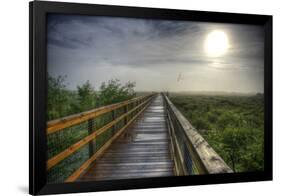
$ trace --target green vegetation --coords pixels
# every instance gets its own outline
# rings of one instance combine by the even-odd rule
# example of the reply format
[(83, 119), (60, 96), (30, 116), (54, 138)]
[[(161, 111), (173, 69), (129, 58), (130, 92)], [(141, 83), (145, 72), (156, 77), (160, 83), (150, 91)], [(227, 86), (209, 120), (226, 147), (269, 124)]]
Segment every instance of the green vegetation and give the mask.
[[(60, 76), (56, 78), (48, 76), (48, 83), (47, 119), (51, 120), (82, 112), (106, 105), (112, 104), (130, 99), (137, 95), (134, 91), (135, 83), (129, 82), (124, 85), (121, 84), (119, 80), (111, 80), (107, 82), (103, 82), (99, 88), (99, 90), (95, 90), (87, 80), (82, 86), (77, 86), (77, 90), (70, 90), (66, 88), (66, 83), (65, 81), (66, 77)], [(48, 149), (48, 159), (56, 155), (88, 135), (88, 122), (84, 122), (64, 129), (55, 133), (48, 135), (47, 141)], [(86, 145), (62, 161), (50, 170), (49, 169), (47, 179), (49, 183), (57, 183), (62, 182), (85, 162), (89, 157), (89, 145)], [(93, 130), (95, 131), (111, 121), (112, 121), (112, 113), (107, 113), (95, 118), (93, 122)], [(96, 138), (95, 152), (112, 136), (114, 130), (111, 128)], [(120, 129), (124, 122), (120, 122), (115, 125), (116, 129)], [(119, 114), (125, 111), (121, 109), (116, 111)]]
[(88, 80), (82, 86), (77, 86), (77, 90), (67, 90), (65, 82), (66, 76), (60, 76), (56, 78), (49, 76), (48, 79), (48, 95), (47, 106), (48, 110), (47, 117), (48, 120), (52, 120), (58, 118), (67, 116), (73, 114), (86, 111), (98, 107), (123, 101), (130, 99), (136, 96), (134, 89), (136, 83), (128, 82), (123, 86), (118, 79), (112, 80), (107, 82), (103, 82), (100, 87), (97, 91), (91, 85)]
[[(264, 99), (263, 94), (249, 95), (199, 95), (171, 94), (170, 99), (215, 150), (235, 172), (256, 171), (262, 171), (264, 166), (263, 163), (264, 155), (263, 149), (264, 140)], [(102, 83), (100, 87), (96, 89), (87, 81), (73, 90), (66, 89), (66, 77), (60, 76), (56, 78), (48, 76), (48, 106), (47, 119), (51, 120), (82, 112), (106, 105), (112, 104), (130, 99), (136, 96), (134, 89), (135, 83), (129, 82), (123, 85), (117, 80), (112, 80)], [(88, 122), (84, 122), (79, 124), (65, 129), (52, 134), (48, 135), (48, 157), (50, 158), (67, 148), (88, 135)], [(62, 182), (89, 158), (89, 145), (85, 146), (58, 164), (48, 172), (48, 182), (53, 183)], [(112, 114), (104, 114), (94, 120), (93, 126), (93, 130), (97, 130), (112, 120)], [(113, 135), (114, 129), (109, 129), (97, 138), (96, 143), (96, 151)], [(124, 124), (117, 124), (117, 131)], [(140, 96), (148, 92), (140, 92)], [(119, 114), (122, 114), (123, 110), (119, 110)]]
[(173, 94), (170, 99), (184, 115), (202, 135), (215, 150), (235, 172), (258, 171), (263, 170), (264, 164), (263, 166), (264, 153), (263, 149), (264, 139), (264, 98), (262, 94), (250, 95), (221, 95), (217, 96), (213, 95), (191, 95)]

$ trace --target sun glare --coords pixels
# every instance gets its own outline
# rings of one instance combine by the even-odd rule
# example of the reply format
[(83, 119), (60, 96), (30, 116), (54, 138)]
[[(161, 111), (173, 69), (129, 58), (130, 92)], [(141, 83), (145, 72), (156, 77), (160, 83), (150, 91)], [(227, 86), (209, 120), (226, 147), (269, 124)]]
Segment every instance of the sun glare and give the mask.
[(215, 30), (211, 32), (207, 35), (207, 36), (204, 47), (207, 54), (212, 57), (218, 57), (224, 54), (227, 50), (229, 46), (228, 38), (225, 32), (219, 30)]

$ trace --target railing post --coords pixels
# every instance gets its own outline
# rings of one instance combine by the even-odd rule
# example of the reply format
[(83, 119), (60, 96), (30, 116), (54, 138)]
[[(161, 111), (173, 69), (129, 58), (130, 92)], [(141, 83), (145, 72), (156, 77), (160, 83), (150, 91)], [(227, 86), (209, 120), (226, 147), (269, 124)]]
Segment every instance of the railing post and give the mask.
[[(138, 107), (140, 103), (140, 100), (137, 100), (135, 106), (136, 107)], [(140, 109), (139, 107), (136, 111), (137, 114), (140, 110)]]
[[(112, 121), (114, 121), (116, 117), (115, 112), (115, 111), (114, 109), (111, 113), (112, 119)], [(116, 130), (116, 126), (114, 124), (112, 127), (112, 131), (111, 135), (113, 136), (114, 135)]]
[[(125, 115), (128, 111), (128, 105), (125, 105), (124, 112)], [(125, 119), (125, 126), (128, 122), (128, 116), (126, 116)]]
[[(89, 157), (90, 157), (95, 153), (96, 149), (96, 139), (92, 140), (94, 141), (89, 142)], [(94, 119), (89, 119), (88, 122), (88, 135), (92, 134), (94, 131)]]

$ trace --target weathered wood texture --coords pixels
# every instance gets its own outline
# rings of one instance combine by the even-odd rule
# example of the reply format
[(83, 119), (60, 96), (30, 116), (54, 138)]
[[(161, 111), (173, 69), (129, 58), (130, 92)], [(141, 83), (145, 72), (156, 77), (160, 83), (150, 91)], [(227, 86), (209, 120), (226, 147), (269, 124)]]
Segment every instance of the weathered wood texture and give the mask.
[(231, 169), (224, 161), (214, 150), (208, 143), (198, 132), (173, 104), (168, 97), (164, 95), (166, 105), (167, 113), (167, 117), (168, 127), (171, 134), (172, 144), (172, 150), (174, 155), (176, 175), (180, 175), (202, 174), (225, 173), (229, 173), (233, 172)]
[(120, 179), (153, 177), (174, 176), (174, 167), (169, 148), (169, 134), (166, 123), (163, 97), (159, 94), (139, 117), (133, 125), (125, 131), (125, 133), (115, 140), (107, 150), (103, 153), (104, 154), (87, 168), (80, 176), (77, 180), (78, 181), (109, 180)]

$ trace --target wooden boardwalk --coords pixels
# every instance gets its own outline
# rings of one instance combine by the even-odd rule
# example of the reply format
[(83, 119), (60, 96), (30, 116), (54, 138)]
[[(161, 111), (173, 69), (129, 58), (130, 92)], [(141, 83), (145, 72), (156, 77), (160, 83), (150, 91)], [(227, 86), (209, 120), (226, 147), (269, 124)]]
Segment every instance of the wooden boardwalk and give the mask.
[(80, 181), (105, 180), (124, 179), (171, 176), (174, 176), (174, 164), (172, 159), (171, 159), (169, 138), (170, 138), (165, 118), (165, 113), (163, 97), (159, 94), (138, 118), (135, 123), (132, 124), (125, 133), (116, 140), (105, 152), (102, 156), (91, 165), (77, 180)]
[[(117, 103), (104, 106), (50, 121), (47, 124), (47, 129), (48, 141), (54, 142), (54, 147), (61, 146), (64, 138), (67, 141), (73, 137), (74, 130), (80, 130), (82, 125), (87, 127), (85, 136), (80, 139), (69, 144), (54, 156), (48, 158), (47, 163), (48, 175), (62, 177), (64, 182), (85, 181), (96, 181), (122, 179), (145, 178), (172, 176), (178, 176), (204, 174), (225, 173), (232, 173), (232, 170), (175, 106), (171, 101), (168, 96), (163, 93), (152, 93), (147, 95), (135, 97), (131, 99)], [(109, 137), (97, 151), (91, 152), (95, 147), (95, 142), (92, 147), (89, 142), (98, 141), (102, 134), (110, 132), (112, 127), (116, 126), (119, 122), (123, 122), (122, 126), (112, 134)], [(112, 117), (101, 124), (100, 128), (93, 130), (93, 122), (100, 117), (106, 114)], [(67, 178), (63, 177), (64, 173), (60, 171), (60, 163), (65, 160), (72, 160), (73, 162), (64, 166), (67, 172), (71, 173)], [(89, 153), (87, 157), (80, 150), (84, 147), (88, 147)], [(80, 156), (86, 160), (82, 162)], [(77, 168), (73, 172), (73, 166)], [(52, 152), (52, 147), (48, 151)], [(51, 170), (56, 167), (59, 169)], [(49, 181), (52, 183), (53, 179)]]

